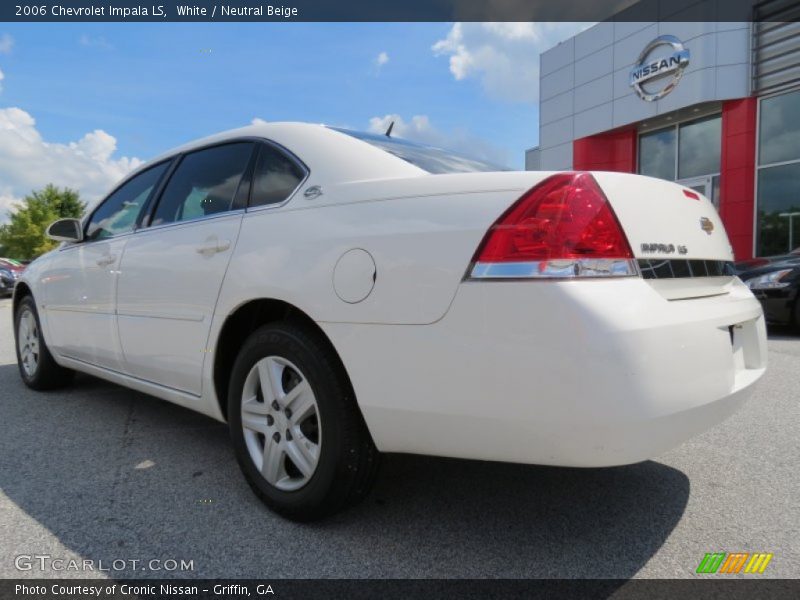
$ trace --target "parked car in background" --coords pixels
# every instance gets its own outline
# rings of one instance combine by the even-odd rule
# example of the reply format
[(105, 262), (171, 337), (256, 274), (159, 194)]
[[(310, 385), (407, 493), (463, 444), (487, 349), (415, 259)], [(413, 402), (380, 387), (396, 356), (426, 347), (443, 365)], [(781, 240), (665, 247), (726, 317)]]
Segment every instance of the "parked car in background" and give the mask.
[(10, 296), (13, 292), (17, 277), (11, 270), (1, 265), (0, 266), (0, 297)]
[(486, 460), (583, 467), (621, 465), (649, 459), (722, 421), (743, 404), (766, 369), (766, 334), (761, 306), (733, 272), (730, 244), (717, 211), (707, 199), (678, 184), (644, 176), (603, 172), (513, 172), (455, 153), (394, 138), (307, 124), (269, 123), (223, 133), (177, 148), (132, 172), (82, 220), (62, 219), (49, 226), (48, 235), (64, 244), (30, 264), (17, 285), (13, 302), (20, 377), (34, 390), (66, 384), (74, 370), (90, 373), (228, 422), (239, 465), (255, 493), (277, 512), (302, 521), (323, 516), (362, 499), (373, 481), (380, 452), (401, 452)]
[(771, 323), (794, 326), (800, 329), (800, 247), (786, 255), (756, 258), (737, 262), (735, 268), (739, 276), (761, 302), (766, 320)]
[(0, 296), (5, 296), (10, 295), (13, 291), (15, 283), (25, 269), (24, 265), (15, 260), (7, 258), (0, 258)]
[(20, 275), (25, 269), (26, 265), (21, 262), (17, 260), (3, 257), (0, 257), (0, 268), (8, 269)]

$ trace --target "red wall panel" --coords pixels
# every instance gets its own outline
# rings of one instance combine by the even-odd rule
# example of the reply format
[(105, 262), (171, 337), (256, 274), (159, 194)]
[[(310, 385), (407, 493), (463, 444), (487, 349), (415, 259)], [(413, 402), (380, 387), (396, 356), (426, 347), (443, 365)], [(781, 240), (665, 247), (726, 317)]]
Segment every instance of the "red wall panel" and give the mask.
[(724, 102), (722, 112), (721, 180), (720, 185), (720, 214), (729, 236), (737, 260), (753, 257), (754, 195), (756, 163), (756, 136), (757, 98), (746, 98)]
[(574, 140), (573, 145), (573, 169), (578, 170), (594, 170), (613, 171), (634, 173), (636, 169), (636, 145), (637, 141), (636, 130), (632, 128), (623, 130), (617, 130)]

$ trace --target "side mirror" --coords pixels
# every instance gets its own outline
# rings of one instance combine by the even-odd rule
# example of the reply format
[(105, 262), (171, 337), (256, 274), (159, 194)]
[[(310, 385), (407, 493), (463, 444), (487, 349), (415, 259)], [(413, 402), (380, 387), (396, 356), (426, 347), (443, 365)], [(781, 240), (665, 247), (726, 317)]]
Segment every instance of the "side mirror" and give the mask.
[(82, 226), (80, 220), (72, 218), (64, 218), (56, 221), (49, 225), (45, 233), (50, 239), (61, 242), (80, 242), (83, 238)]

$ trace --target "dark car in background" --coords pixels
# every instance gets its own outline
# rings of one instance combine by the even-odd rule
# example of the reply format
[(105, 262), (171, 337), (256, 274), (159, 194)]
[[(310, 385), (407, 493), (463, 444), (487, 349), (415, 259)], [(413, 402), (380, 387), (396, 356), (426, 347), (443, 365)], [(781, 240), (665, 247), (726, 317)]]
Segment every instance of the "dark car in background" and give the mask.
[(14, 286), (16, 282), (16, 277), (13, 272), (0, 264), (0, 297), (10, 296), (13, 292)]
[(26, 266), (23, 262), (10, 258), (0, 257), (0, 268), (7, 269), (20, 274), (25, 270)]
[(761, 303), (768, 323), (792, 325), (800, 329), (800, 247), (786, 255), (767, 257), (760, 257), (738, 262), (734, 265), (738, 275), (751, 290)]
[(6, 258), (0, 258), (0, 297), (12, 295), (16, 281), (25, 269), (25, 265), (15, 260)]

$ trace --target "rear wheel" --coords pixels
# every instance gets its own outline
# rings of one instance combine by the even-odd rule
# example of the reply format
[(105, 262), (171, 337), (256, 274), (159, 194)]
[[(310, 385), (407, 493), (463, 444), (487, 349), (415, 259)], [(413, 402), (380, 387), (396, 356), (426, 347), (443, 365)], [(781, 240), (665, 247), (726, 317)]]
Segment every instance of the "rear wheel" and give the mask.
[(15, 327), (16, 349), (19, 371), (24, 383), (29, 387), (36, 390), (56, 389), (69, 383), (74, 375), (74, 372), (57, 364), (50, 353), (42, 334), (38, 314), (34, 300), (31, 296), (25, 296), (20, 301), (15, 314)]
[(270, 508), (289, 518), (305, 521), (321, 518), (355, 503), (365, 496), (374, 480), (379, 456), (356, 405), (354, 395), (333, 351), (312, 330), (292, 324), (281, 323), (263, 326), (248, 337), (235, 362), (230, 380), (228, 416), (236, 457), (251, 488)]

